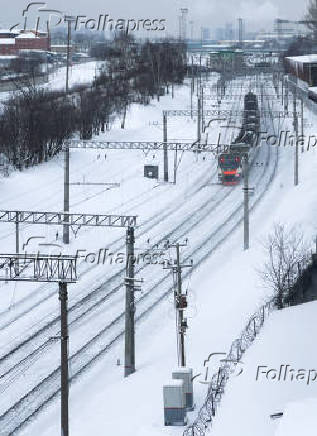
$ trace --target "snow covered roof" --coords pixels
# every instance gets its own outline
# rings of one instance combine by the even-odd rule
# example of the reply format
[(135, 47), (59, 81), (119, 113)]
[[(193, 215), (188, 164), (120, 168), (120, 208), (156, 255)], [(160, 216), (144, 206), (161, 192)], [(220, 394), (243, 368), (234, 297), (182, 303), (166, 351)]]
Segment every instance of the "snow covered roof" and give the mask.
[(317, 62), (317, 54), (312, 54), (308, 55), (300, 56), (290, 57), (285, 58), (287, 59), (295, 62), (302, 63), (306, 63)]
[(166, 383), (164, 383), (164, 386), (167, 387), (179, 387), (183, 385), (184, 384), (183, 380), (178, 379), (174, 379), (172, 380), (171, 380)]
[(20, 33), (19, 30), (2, 29), (0, 29), (0, 30), (0, 34), (4, 33), (5, 34), (9, 33), (14, 34), (18, 34)]
[(22, 33), (17, 36), (17, 38), (28, 38), (32, 39), (36, 38), (36, 35), (34, 33), (28, 32), (30, 33)]
[(0, 38), (0, 44), (2, 45), (6, 45), (10, 44), (15, 45), (15, 38)]
[(10, 60), (18, 58), (16, 57), (18, 56), (10, 55), (5, 55), (7, 56), (0, 55), (0, 62), (3, 60)]
[[(69, 46), (66, 44), (51, 44), (51, 47), (54, 48), (66, 48)], [(70, 44), (70, 48), (72, 45), (73, 44)]]

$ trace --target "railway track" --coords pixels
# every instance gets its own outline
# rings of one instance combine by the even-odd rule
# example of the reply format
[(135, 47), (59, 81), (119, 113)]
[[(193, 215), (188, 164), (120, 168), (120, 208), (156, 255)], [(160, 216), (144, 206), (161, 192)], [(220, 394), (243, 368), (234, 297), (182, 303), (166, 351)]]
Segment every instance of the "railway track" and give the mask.
[[(15, 434), (33, 416), (59, 392), (59, 367), (54, 370), (0, 417), (1, 433), (7, 435)], [(74, 380), (88, 368), (123, 335), (122, 324), (125, 312), (122, 312), (72, 355), (70, 359), (73, 374), (72, 381)], [(240, 223), (242, 218), (237, 220), (238, 215), (243, 210), (240, 203), (227, 218), (223, 224), (205, 238), (189, 253), (187, 257), (195, 257), (195, 267), (201, 264), (227, 237)], [(165, 285), (169, 278), (168, 274), (160, 278), (142, 297), (137, 300), (137, 307), (140, 312), (137, 318), (138, 322), (151, 312), (157, 303), (167, 296), (170, 291), (170, 287)], [(180, 238), (195, 228), (199, 222), (203, 221), (215, 207), (214, 203), (211, 208), (207, 200), (202, 208), (196, 209), (192, 215), (170, 232), (170, 236)], [(274, 175), (273, 174), (263, 186), (257, 195), (257, 200), (251, 204), (253, 209), (265, 191)], [(235, 190), (231, 189), (225, 192), (225, 197), (219, 197), (219, 204)], [(104, 301), (119, 289), (115, 288), (104, 296)], [(164, 291), (152, 301), (152, 295), (160, 290)], [(83, 314), (78, 313), (78, 317), (73, 320), (71, 324), (82, 318)], [(112, 330), (112, 339), (105, 338)], [(265, 178), (264, 170), (258, 180)], [(20, 422), (15, 421), (17, 416), (21, 417)], [(99, 300), (94, 307), (101, 305)], [(45, 334), (47, 339), (48, 331), (46, 327)], [(92, 348), (97, 351), (92, 355)], [(215, 236), (219, 238), (215, 243)], [(43, 343), (39, 348), (43, 349)]]
[[(76, 323), (81, 317), (90, 313), (100, 302), (108, 300), (111, 296), (121, 288), (121, 276), (123, 270), (114, 276), (109, 278), (106, 283), (94, 289), (79, 301), (74, 304), (69, 308), (70, 314), (74, 313), (74, 321), (70, 321)], [(194, 227), (195, 223), (199, 223), (202, 219), (201, 216), (206, 217), (210, 211), (210, 200), (214, 200), (212, 206), (213, 209), (219, 206), (224, 199), (228, 197), (232, 190), (224, 190), (219, 188), (216, 193), (209, 197), (193, 211), (189, 217), (187, 216), (170, 232), (166, 236), (166, 238), (176, 237), (177, 233), (181, 229), (183, 229), (183, 234)], [(26, 340), (18, 344), (5, 355), (0, 357), (0, 379), (4, 377), (9, 371), (3, 369), (3, 364), (15, 355), (21, 356), (21, 361), (25, 361), (23, 354), (23, 348), (29, 343), (46, 331), (49, 332), (59, 321), (59, 316), (55, 316), (54, 318), (48, 321)], [(161, 213), (154, 217), (149, 218), (142, 226), (142, 231), (138, 234), (138, 238), (144, 235), (154, 228), (158, 223), (164, 220), (178, 210), (180, 206), (179, 202), (172, 201)], [(0, 325), (2, 329), (8, 327), (12, 322), (17, 321), (23, 316), (29, 314), (35, 307), (44, 302), (55, 294), (54, 289), (46, 295), (37, 299), (35, 303), (26, 309), (24, 309), (17, 315), (6, 322)], [(216, 175), (216, 170), (210, 175), (209, 170), (199, 179), (200, 183), (191, 190), (190, 196), (196, 195), (202, 188), (205, 184), (207, 179)], [(122, 250), (124, 246), (120, 237), (111, 244), (118, 250)], [(86, 267), (84, 271), (80, 271), (80, 277), (92, 270), (94, 265), (88, 267), (86, 262), (81, 263)], [(47, 284), (40, 287), (41, 293), (37, 291), (36, 295), (43, 295), (43, 290), (48, 289)], [(78, 315), (76, 312), (81, 306), (85, 306), (85, 310)], [(19, 361), (18, 356), (10, 368), (15, 368)], [(115, 287), (109, 292), (104, 292), (110, 285)], [(41, 340), (34, 351), (38, 348), (42, 348)], [(86, 306), (92, 301), (92, 306)], [(116, 244), (122, 244), (117, 247)]]
[[(26, 422), (40, 410), (53, 398), (59, 393), (59, 368), (56, 369), (0, 417), (1, 428), (6, 429), (4, 434), (10, 435), (22, 428)], [(73, 374), (72, 381), (73, 381), (88, 368), (102, 355), (110, 349), (112, 345), (122, 337), (123, 333), (121, 324), (124, 318), (124, 311), (113, 320), (100, 331), (87, 343), (73, 354), (70, 359)], [(195, 267), (201, 264), (228, 236), (241, 223), (242, 217), (239, 217), (239, 213), (242, 214), (242, 204), (239, 204), (227, 218), (224, 223), (211, 234), (204, 238), (198, 246), (188, 254), (188, 258), (195, 256)], [(170, 286), (164, 286), (169, 279), (169, 275), (165, 275), (158, 280), (137, 302), (137, 308), (140, 313), (137, 318), (138, 323), (163, 299), (170, 293)], [(275, 173), (277, 162), (277, 152), (270, 172), (265, 174), (265, 170), (256, 178), (265, 182), (260, 185), (260, 189), (252, 200), (250, 208), (254, 208), (266, 191)], [(148, 301), (154, 290), (158, 293), (158, 289), (162, 290), (161, 294), (156, 296), (155, 300)], [(17, 415), (21, 418), (19, 423), (16, 422)], [(112, 336), (109, 341), (109, 333), (112, 332)], [(92, 353), (91, 349), (99, 351)], [(268, 152), (267, 162), (270, 158)], [(214, 241), (216, 236), (218, 236), (218, 240)]]

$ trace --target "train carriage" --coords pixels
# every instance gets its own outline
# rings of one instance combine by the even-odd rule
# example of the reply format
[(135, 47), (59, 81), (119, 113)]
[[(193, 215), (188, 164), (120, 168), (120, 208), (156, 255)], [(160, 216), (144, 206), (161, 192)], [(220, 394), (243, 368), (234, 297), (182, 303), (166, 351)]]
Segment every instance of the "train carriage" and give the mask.
[(230, 146), (230, 150), (226, 153), (219, 154), (218, 159), (218, 181), (224, 185), (237, 185), (243, 176), (243, 158), (245, 154), (250, 152), (256, 141), (260, 125), (260, 119), (258, 107), (258, 101), (257, 97), (254, 93), (250, 92), (244, 96), (244, 113), (242, 125), (238, 135)]

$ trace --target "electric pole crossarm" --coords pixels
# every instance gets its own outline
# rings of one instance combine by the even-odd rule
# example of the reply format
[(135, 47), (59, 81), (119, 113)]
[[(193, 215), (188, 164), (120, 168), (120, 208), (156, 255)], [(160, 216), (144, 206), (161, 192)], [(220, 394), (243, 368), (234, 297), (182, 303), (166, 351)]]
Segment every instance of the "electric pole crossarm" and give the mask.
[(93, 140), (71, 140), (65, 143), (65, 147), (79, 149), (101, 149), (105, 150), (109, 149), (120, 150), (120, 149), (127, 150), (163, 150), (165, 151), (169, 150), (176, 151), (174, 150), (185, 151), (201, 151), (202, 149), (207, 152), (214, 152), (217, 145), (212, 143), (206, 144), (198, 144), (195, 142), (127, 142), (120, 142), (112, 141), (112, 142)]
[(69, 186), (103, 186), (116, 187), (120, 187), (120, 183), (104, 182), (73, 182), (69, 183)]
[(68, 334), (68, 290), (67, 292), (68, 283), (75, 283), (77, 280), (77, 273), (76, 268), (77, 256), (73, 256), (30, 254), (0, 254), (0, 281), (18, 281), (41, 282), (58, 282), (59, 286), (60, 314), (61, 326), (61, 417), (60, 426), (61, 432), (61, 436), (69, 436), (69, 378), (68, 355), (68, 343), (69, 339)]
[(75, 283), (77, 280), (77, 274), (76, 270), (77, 260), (76, 256), (47, 255), (29, 254), (0, 254), (0, 281), (20, 281), (53, 282), (58, 282), (62, 281), (66, 283)]
[[(244, 97), (245, 93), (244, 91), (243, 93), (239, 94), (231, 94), (225, 95), (221, 97), (221, 100), (234, 101), (235, 98), (240, 98)], [(217, 94), (213, 94), (215, 95), (206, 95), (202, 98), (205, 100), (216, 100), (217, 98)], [(266, 97), (274, 98), (275, 99), (277, 98), (276, 95), (270, 95), (266, 94)]]
[(137, 216), (113, 215), (91, 214), (78, 214), (58, 212), (19, 211), (0, 210), (0, 222), (18, 222), (36, 224), (44, 224), (59, 225), (78, 226), (123, 227), (136, 226), (137, 222)]
[[(214, 117), (221, 116), (234, 117), (241, 116), (245, 114), (245, 112), (251, 112), (256, 113), (256, 110), (251, 110), (247, 111), (243, 110), (238, 110), (234, 111), (230, 110), (219, 110), (216, 109), (212, 110), (204, 110), (204, 117)], [(280, 111), (268, 111), (264, 110), (260, 112), (260, 116), (269, 116), (273, 118), (292, 118), (293, 115), (288, 112)], [(181, 117), (182, 116), (191, 116), (191, 110), (170, 110), (165, 112), (167, 116)], [(192, 111), (193, 116), (198, 116), (199, 112), (198, 110)]]

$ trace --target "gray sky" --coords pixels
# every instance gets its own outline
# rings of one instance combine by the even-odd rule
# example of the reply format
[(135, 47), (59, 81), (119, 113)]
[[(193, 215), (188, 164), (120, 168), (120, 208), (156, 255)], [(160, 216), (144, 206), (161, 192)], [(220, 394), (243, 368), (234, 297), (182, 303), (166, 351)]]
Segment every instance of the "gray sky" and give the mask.
[[(235, 22), (239, 16), (246, 20), (246, 28), (251, 30), (260, 28), (271, 29), (274, 18), (298, 19), (303, 18), (308, 0), (154, 0), (66, 0), (47, 0), (47, 7), (67, 12), (77, 15), (85, 15), (90, 18), (98, 18), (98, 14), (106, 14), (115, 19), (121, 18), (125, 19), (130, 18), (163, 18), (167, 20), (167, 29), (169, 33), (174, 33), (178, 27), (177, 18), (180, 7), (187, 7), (189, 11), (189, 19), (194, 21), (195, 32), (197, 35), (201, 26), (208, 27), (221, 27), (227, 22)], [(0, 0), (6, 3), (6, 7), (1, 8), (0, 24), (8, 26), (22, 21), (22, 12), (30, 2), (23, 0), (12, 0), (8, 2), (4, 0)]]

